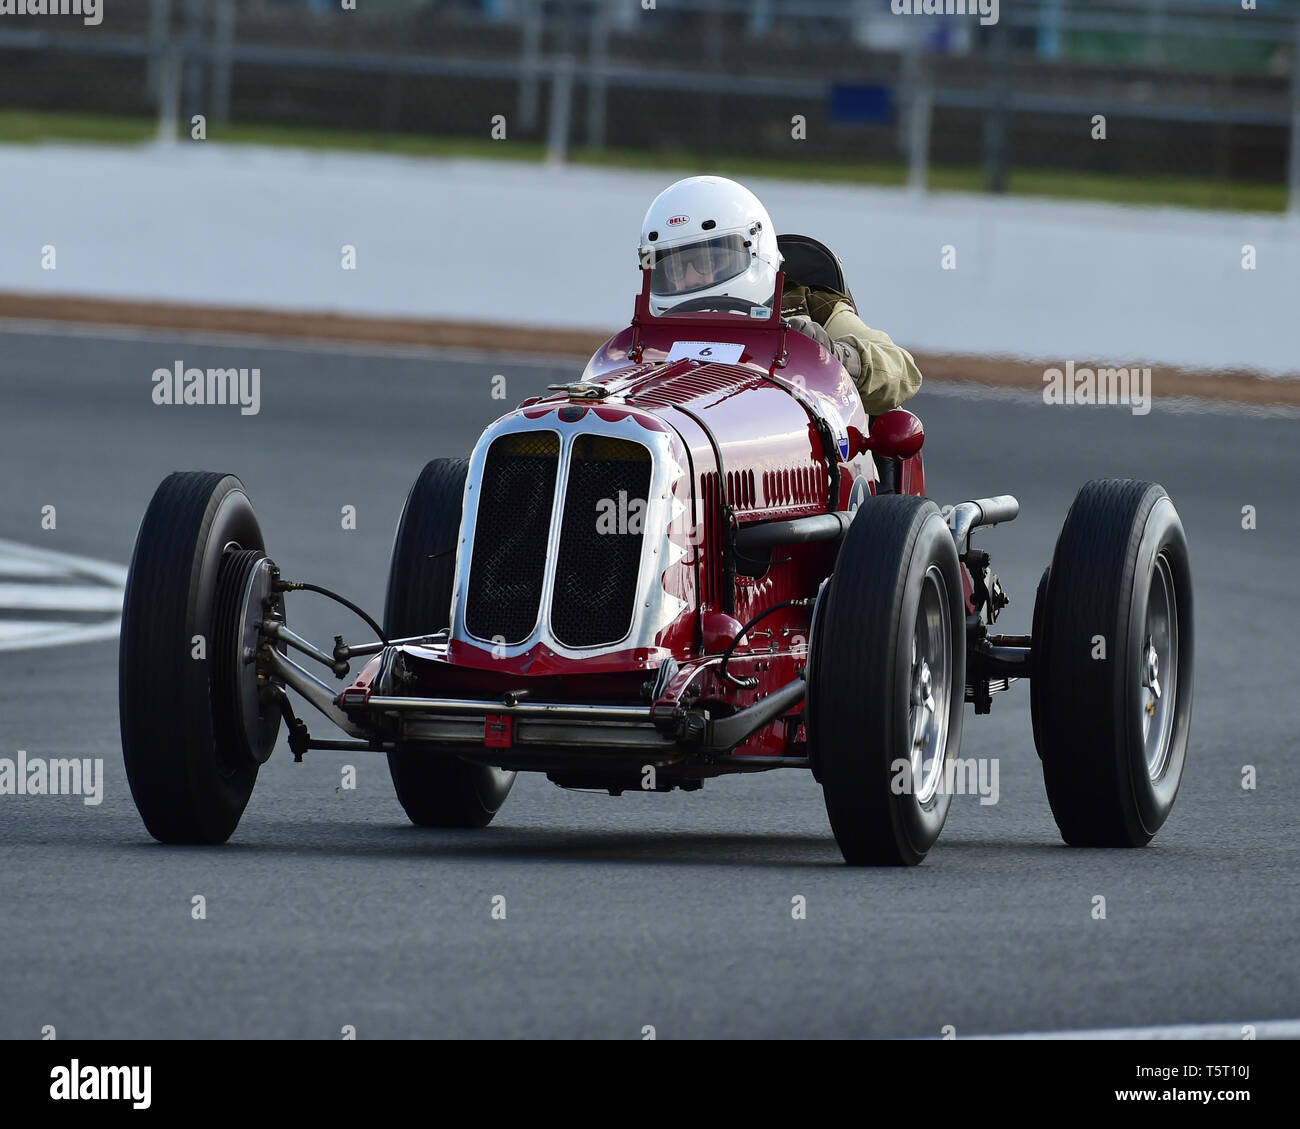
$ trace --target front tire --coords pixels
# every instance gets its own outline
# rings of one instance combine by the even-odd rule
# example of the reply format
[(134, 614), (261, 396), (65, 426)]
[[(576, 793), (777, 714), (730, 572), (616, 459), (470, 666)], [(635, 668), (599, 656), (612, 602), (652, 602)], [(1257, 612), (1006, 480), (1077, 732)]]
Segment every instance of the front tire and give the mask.
[(1064, 841), (1073, 846), (1139, 847), (1147, 844), (1168, 818), (1178, 790), (1186, 758), (1193, 690), (1192, 592), (1187, 542), (1179, 516), (1161, 485), (1131, 480), (1095, 480), (1081, 489), (1068, 515), (1036, 602), (1031, 695), (1033, 729), (1052, 812)]
[[(393, 549), (384, 615), (385, 634), (391, 639), (436, 632), (449, 624), (468, 461), (464, 459), (435, 459), (426, 465), (411, 490), (400, 519)], [(488, 825), (506, 799), (516, 774), (416, 747), (399, 746), (387, 755), (390, 772), (399, 801), (412, 823), (424, 828), (481, 828)]]
[(917, 865), (940, 835), (951, 801), (949, 761), (959, 753), (965, 688), (964, 599), (959, 565), (951, 533), (933, 502), (907, 494), (872, 497), (857, 512), (816, 612), (808, 690), (809, 745), (837, 844), (850, 865)]
[(250, 797), (259, 767), (274, 744), (279, 724), (278, 713), (257, 717), (257, 675), (254, 666), (238, 663), (237, 597), (244, 592), (253, 570), (265, 559), (263, 538), (250, 500), (238, 477), (207, 472), (176, 472), (163, 481), (152, 498), (137, 536), (125, 591), (119, 653), (119, 710), (124, 762), (132, 796), (150, 835), (167, 844), (221, 844), (234, 832)]

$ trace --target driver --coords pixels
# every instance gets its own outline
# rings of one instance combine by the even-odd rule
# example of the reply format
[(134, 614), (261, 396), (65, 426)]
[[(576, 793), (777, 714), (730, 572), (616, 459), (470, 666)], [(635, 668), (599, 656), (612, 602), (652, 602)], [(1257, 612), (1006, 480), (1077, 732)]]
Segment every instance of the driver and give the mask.
[[(735, 181), (713, 176), (695, 176), (675, 182), (654, 199), (642, 224), (640, 247), (641, 266), (652, 268), (650, 302), (652, 314), (662, 315), (677, 305), (700, 298), (729, 297), (756, 307), (770, 306), (782, 257), (777, 247), (777, 235), (766, 210), (754, 194)], [(795, 286), (784, 290), (782, 312), (796, 329), (813, 338), (837, 357), (857, 386), (867, 415), (876, 416), (903, 403), (917, 391), (923, 379), (910, 352), (895, 344), (885, 332), (869, 328), (859, 318), (848, 295), (829, 289)]]

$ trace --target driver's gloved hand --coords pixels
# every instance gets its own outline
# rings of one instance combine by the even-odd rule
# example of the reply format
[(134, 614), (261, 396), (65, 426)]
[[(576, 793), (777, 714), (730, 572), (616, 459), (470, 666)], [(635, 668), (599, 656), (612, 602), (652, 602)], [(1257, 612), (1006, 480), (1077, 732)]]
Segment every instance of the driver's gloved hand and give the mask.
[(861, 358), (857, 351), (847, 343), (833, 340), (825, 328), (815, 321), (805, 315), (795, 315), (788, 319), (791, 327), (811, 338), (837, 358), (855, 382), (860, 378), (862, 365)]
[(804, 315), (795, 315), (788, 319), (791, 327), (816, 341), (820, 345), (828, 352), (834, 352), (834, 342), (825, 328), (811, 318)]

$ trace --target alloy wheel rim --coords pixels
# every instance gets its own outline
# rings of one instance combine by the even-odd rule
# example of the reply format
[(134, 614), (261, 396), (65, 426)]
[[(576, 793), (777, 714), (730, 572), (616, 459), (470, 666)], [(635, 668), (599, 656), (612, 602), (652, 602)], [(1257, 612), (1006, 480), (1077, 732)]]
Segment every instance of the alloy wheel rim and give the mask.
[(931, 564), (923, 580), (912, 638), (909, 698), (910, 766), (912, 790), (918, 804), (924, 806), (932, 800), (942, 785), (951, 698), (951, 627), (947, 584), (939, 567)]
[(1169, 561), (1162, 552), (1157, 558), (1148, 595), (1146, 620), (1143, 629), (1140, 662), (1140, 683), (1139, 706), (1146, 768), (1151, 781), (1159, 781), (1168, 766), (1176, 702), (1179, 648), (1176, 595)]

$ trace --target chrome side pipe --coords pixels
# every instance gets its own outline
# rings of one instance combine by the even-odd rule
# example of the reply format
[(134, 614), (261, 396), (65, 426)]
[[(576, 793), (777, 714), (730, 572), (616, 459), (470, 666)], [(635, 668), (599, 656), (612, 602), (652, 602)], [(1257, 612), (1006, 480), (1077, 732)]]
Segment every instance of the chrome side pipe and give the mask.
[(941, 511), (950, 528), (959, 556), (964, 556), (969, 547), (968, 543), (971, 532), (978, 527), (993, 525), (1014, 520), (1019, 514), (1019, 501), (1012, 495), (1001, 495), (990, 498), (964, 501)]
[(846, 534), (853, 517), (852, 513), (837, 511), (801, 518), (757, 523), (741, 527), (736, 534), (736, 548), (743, 553), (789, 545), (841, 540)]
[[(854, 515), (843, 510), (829, 513), (787, 520), (756, 523), (742, 527), (736, 534), (736, 548), (742, 552), (752, 552), (786, 545), (843, 540)], [(989, 498), (961, 502), (942, 511), (952, 531), (960, 555), (965, 553), (970, 532), (976, 527), (992, 525), (1013, 520), (1019, 515), (1019, 502), (1014, 496), (1002, 495)]]

